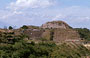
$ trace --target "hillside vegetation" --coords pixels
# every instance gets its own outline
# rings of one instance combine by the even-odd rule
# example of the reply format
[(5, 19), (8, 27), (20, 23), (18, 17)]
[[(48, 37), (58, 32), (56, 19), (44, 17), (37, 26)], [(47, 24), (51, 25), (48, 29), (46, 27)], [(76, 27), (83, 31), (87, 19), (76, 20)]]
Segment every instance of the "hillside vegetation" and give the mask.
[(81, 38), (84, 38), (82, 40), (90, 41), (90, 30), (86, 28), (76, 28), (76, 29), (78, 32)]
[[(90, 50), (83, 46), (82, 42), (87, 42), (87, 44), (90, 40), (90, 30), (85, 28), (84, 29), (80, 28), (75, 28), (77, 29), (72, 28), (67, 24), (66, 23), (61, 21), (58, 22), (54, 21), (56, 22), (52, 21), (54, 22), (48, 22), (51, 24), (46, 24), (40, 27), (36, 26), (27, 26), (25, 25), (18, 29), (13, 29), (13, 27), (11, 26), (7, 29), (0, 29), (0, 58), (85, 58), (90, 56)], [(55, 26), (57, 27), (52, 27)]]
[(3, 43), (0, 44), (0, 58), (78, 58), (90, 56), (90, 51), (88, 49), (81, 45), (78, 45), (74, 43), (63, 43), (59, 45), (57, 45), (54, 43), (49, 41), (45, 42), (41, 42), (37, 44), (33, 43), (35, 42), (27, 43), (28, 42), (22, 39), (18, 41), (15, 41), (13, 44)]

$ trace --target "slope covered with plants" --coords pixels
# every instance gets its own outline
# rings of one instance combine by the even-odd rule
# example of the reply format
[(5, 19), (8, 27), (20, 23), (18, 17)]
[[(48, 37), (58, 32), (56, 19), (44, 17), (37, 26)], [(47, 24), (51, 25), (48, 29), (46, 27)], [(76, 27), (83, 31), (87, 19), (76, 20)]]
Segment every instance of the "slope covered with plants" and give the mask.
[(22, 35), (18, 38), (22, 38), (19, 40), (13, 42), (15, 43), (0, 43), (0, 58), (79, 58), (83, 57), (90, 56), (90, 51), (88, 49), (81, 45), (78, 45), (74, 43), (63, 43), (59, 45), (57, 45), (53, 42), (49, 41), (45, 42), (45, 40), (43, 43), (43, 41), (39, 43), (35, 43), (32, 41), (31, 43), (27, 43), (26, 39), (25, 41), (24, 38)]

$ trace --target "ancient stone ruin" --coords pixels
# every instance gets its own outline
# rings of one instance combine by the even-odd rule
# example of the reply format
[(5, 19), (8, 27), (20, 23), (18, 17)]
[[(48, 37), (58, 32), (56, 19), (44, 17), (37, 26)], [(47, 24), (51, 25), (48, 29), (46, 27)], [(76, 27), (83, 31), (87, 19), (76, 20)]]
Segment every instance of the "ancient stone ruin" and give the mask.
[(69, 28), (69, 25), (62, 21), (51, 21), (53, 22), (48, 22), (42, 25), (41, 28), (45, 28), (43, 29), (50, 28), (48, 29), (56, 28), (60, 28), (65, 29)]

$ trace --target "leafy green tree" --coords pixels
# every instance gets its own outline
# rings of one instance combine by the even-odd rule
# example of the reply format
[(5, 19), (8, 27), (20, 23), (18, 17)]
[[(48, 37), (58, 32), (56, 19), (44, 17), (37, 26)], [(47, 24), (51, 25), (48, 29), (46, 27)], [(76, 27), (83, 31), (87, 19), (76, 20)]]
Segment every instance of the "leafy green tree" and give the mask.
[(24, 29), (28, 29), (29, 28), (25, 25), (24, 25), (20, 28)]
[(4, 58), (3, 57), (5, 53), (3, 50), (0, 50), (0, 58)]
[(76, 28), (76, 29), (80, 35), (81, 39), (82, 37), (83, 39), (88, 41), (89, 40), (90, 42), (90, 30), (86, 28)]
[(9, 30), (12, 30), (14, 28), (11, 26), (9, 26)]
[(35, 42), (31, 41), (31, 44), (34, 45), (35, 45)]

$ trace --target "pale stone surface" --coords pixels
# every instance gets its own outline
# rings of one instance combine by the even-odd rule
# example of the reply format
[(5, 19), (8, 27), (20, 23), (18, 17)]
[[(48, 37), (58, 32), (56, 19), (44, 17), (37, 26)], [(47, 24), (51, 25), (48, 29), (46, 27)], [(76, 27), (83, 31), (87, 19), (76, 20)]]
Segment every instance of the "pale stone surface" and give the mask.
[(46, 28), (61, 28), (66, 29), (68, 25), (64, 22), (62, 21), (54, 21), (50, 22), (46, 22), (48, 23), (42, 25), (41, 27), (45, 29)]

